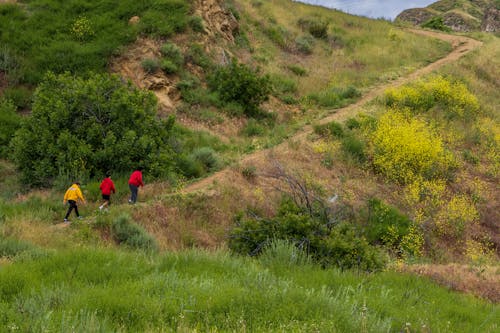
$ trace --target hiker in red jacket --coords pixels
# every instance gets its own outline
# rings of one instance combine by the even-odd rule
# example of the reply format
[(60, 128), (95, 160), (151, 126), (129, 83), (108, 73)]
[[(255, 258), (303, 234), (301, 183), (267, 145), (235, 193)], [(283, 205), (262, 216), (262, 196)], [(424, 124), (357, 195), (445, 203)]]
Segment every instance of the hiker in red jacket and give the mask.
[(131, 175), (129, 181), (129, 187), (131, 192), (131, 196), (128, 202), (132, 204), (135, 204), (137, 199), (138, 189), (140, 186), (144, 186), (142, 178), (142, 168), (137, 168)]
[(110, 205), (110, 199), (111, 193), (116, 193), (115, 187), (113, 181), (112, 182), (111, 177), (110, 172), (106, 173), (106, 178), (104, 178), (100, 186), (100, 187), (102, 194), (102, 198), (105, 202), (99, 207), (99, 211), (106, 207)]

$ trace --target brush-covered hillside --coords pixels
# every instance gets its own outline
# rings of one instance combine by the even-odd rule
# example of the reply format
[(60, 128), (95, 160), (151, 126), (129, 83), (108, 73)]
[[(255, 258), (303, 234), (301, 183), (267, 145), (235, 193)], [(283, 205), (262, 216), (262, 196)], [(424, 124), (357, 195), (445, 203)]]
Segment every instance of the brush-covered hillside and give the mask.
[(500, 28), (500, 2), (496, 0), (466, 1), (440, 0), (424, 8), (416, 8), (408, 9), (399, 14), (396, 19), (398, 21), (410, 22), (412, 24), (431, 28), (448, 29), (459, 32), (481, 31), (490, 32), (498, 32)]
[[(92, 0), (35, 0), (27, 1), (0, 1), (0, 332), (168, 332), (172, 331), (275, 332), (496, 332), (499, 328), (499, 156), (500, 44), (497, 35), (477, 32), (469, 35), (405, 28), (384, 20), (373, 20), (287, 0)], [(63, 199), (67, 189), (77, 181), (86, 201), (77, 203), (81, 219), (73, 211), (63, 223), (69, 205)], [(137, 203), (130, 203), (129, 174), (140, 168), (145, 185), (139, 187)], [(107, 208), (102, 206), (101, 180), (109, 173), (116, 189)]]

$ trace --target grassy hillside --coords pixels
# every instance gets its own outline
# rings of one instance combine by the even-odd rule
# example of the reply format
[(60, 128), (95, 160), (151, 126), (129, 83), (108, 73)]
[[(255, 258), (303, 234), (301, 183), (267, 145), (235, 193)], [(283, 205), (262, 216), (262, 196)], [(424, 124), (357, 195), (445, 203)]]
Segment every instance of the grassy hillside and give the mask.
[(29, 260), (26, 253), (19, 262), (3, 266), (0, 275), (1, 314), (0, 325), (7, 331), (97, 331), (101, 332), (166, 331), (205, 331), (296, 332), (311, 330), (323, 332), (373, 332), (402, 331), (474, 332), (478, 329), (484, 332), (493, 332), (497, 329), (498, 307), (467, 296), (454, 294), (421, 278), (388, 272), (370, 275), (319, 269), (292, 255), (290, 246), (280, 245), (271, 253), (262, 257), (259, 261), (230, 257), (225, 253), (207, 253), (195, 251), (157, 256), (135, 254), (119, 251), (77, 249), (55, 253), (39, 253)]
[[(61, 2), (35, 0), (0, 5), (0, 273), (0, 331), (320, 331), (493, 332), (498, 330), (499, 196), (499, 44), (497, 36), (478, 33), (471, 35), (484, 45), (457, 36), (434, 38), (431, 33), (418, 34), (382, 20), (372, 20), (284, 0), (260, 1), (189, 1), (169, 0), (137, 2), (96, 1), (93, 7), (79, 1)], [(64, 191), (78, 177), (88, 204), (79, 206), (84, 219), (61, 224), (66, 208), (62, 203)], [(136, 205), (127, 205), (129, 168), (144, 166), (145, 183)], [(117, 189), (109, 211), (99, 211), (101, 176), (111, 169)], [(428, 275), (448, 286), (444, 287), (404, 271)], [(489, 300), (451, 292), (455, 288)], [(450, 275), (447, 264), (453, 264), (459, 273)]]

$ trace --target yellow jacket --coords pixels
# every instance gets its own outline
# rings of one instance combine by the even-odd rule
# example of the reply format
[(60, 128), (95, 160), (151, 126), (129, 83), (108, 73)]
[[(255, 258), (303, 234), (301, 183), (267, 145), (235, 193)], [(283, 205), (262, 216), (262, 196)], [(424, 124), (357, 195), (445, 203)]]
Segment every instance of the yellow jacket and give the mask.
[(69, 200), (77, 201), (79, 199), (83, 202), (85, 202), (85, 200), (78, 184), (75, 183), (69, 187), (64, 196), (64, 201), (62, 202), (66, 203)]

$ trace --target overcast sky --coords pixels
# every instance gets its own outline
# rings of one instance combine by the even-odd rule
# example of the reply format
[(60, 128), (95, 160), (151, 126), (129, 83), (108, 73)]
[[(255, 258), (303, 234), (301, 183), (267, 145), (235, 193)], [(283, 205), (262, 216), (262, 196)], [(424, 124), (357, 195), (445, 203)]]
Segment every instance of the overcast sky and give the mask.
[(436, 2), (436, 0), (411, 0), (407, 1), (403, 0), (298, 0), (298, 1), (311, 4), (324, 6), (331, 8), (335, 8), (352, 14), (365, 16), (375, 18), (382, 18), (380, 17), (393, 20), (402, 10), (410, 8), (425, 7), (432, 3)]

